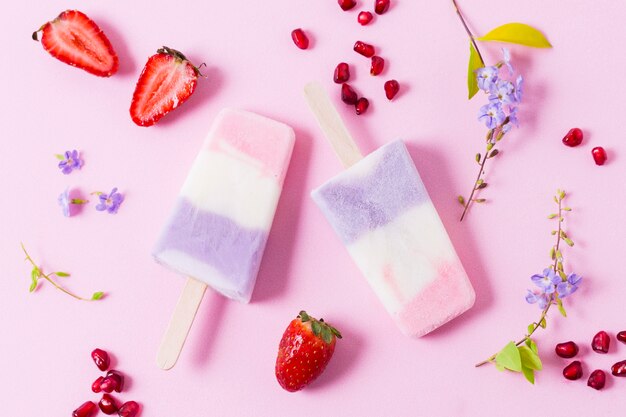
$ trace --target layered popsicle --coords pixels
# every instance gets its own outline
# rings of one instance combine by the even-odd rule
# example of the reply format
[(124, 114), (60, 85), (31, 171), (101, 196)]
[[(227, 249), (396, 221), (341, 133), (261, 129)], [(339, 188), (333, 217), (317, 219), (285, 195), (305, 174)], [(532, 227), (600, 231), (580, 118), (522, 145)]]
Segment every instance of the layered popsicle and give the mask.
[(305, 89), (309, 102), (328, 138), (347, 169), (311, 193), (312, 197), (344, 244), (367, 280), (403, 333), (414, 336), (422, 336), (461, 314), (474, 304), (475, 293), (404, 143), (398, 140), (382, 147), (362, 159), (358, 149), (341, 124), (338, 116), (318, 84), (311, 84)]
[(153, 251), (154, 258), (160, 263), (184, 275), (204, 282), (227, 297), (243, 302), (250, 300), (292, 152), (295, 138), (293, 130), (285, 124), (248, 112), (225, 108), (216, 118), (206, 140), (195, 161), (181, 190), (172, 213)]

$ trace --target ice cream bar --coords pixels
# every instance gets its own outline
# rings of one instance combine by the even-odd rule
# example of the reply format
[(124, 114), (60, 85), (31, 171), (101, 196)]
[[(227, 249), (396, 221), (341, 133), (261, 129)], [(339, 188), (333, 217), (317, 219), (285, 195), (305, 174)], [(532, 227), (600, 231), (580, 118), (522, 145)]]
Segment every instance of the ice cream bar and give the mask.
[(289, 126), (253, 113), (227, 108), (219, 113), (183, 185), (172, 212), (153, 251), (154, 260), (189, 278), (157, 355), (157, 362), (162, 369), (170, 369), (177, 359), (207, 285), (227, 297), (243, 302), (250, 301), (295, 141), (294, 132)]
[[(398, 140), (382, 147), (362, 159), (339, 153), (347, 169), (312, 192), (312, 196), (383, 304), (403, 333), (413, 336), (422, 336), (461, 314), (474, 304), (475, 293), (404, 143)], [(323, 105), (320, 101), (325, 101), (317, 85), (309, 85), (304, 91), (322, 126), (327, 122), (330, 111), (318, 111), (326, 106), (332, 106), (329, 101)], [(325, 129), (330, 142), (352, 140), (346, 135), (333, 136), (331, 132), (341, 132), (339, 128)], [(356, 149), (356, 146), (339, 146), (333, 142), (334, 149)]]

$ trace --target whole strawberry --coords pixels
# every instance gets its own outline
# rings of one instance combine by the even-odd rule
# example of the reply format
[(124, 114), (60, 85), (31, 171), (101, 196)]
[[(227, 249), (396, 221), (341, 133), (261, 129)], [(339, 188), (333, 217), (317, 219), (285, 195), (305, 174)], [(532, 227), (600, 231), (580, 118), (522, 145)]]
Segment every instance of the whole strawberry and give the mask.
[(275, 369), (276, 378), (283, 389), (292, 392), (300, 390), (308, 385), (322, 374), (333, 355), (337, 338), (342, 339), (340, 332), (322, 319), (318, 320), (308, 315), (305, 311), (301, 311), (296, 319), (292, 320), (282, 336), (279, 346)]
[(138, 126), (151, 126), (161, 119), (165, 115), (185, 102), (193, 93), (196, 87), (197, 79), (200, 74), (199, 67), (195, 66), (179, 51), (164, 46), (149, 58), (138, 80), (133, 96), (130, 109), (131, 118)]
[(61, 61), (101, 77), (109, 77), (117, 72), (119, 65), (118, 58), (109, 40), (97, 24), (83, 13), (77, 10), (66, 10), (53, 20), (44, 24), (36, 31), (32, 35), (33, 40), (38, 41), (38, 32), (42, 32), (41, 42), (45, 50)]

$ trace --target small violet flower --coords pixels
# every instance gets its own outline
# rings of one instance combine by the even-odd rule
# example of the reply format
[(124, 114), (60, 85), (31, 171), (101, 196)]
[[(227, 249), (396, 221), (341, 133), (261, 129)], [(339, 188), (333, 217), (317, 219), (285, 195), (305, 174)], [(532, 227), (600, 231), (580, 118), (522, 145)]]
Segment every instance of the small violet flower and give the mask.
[(493, 85), (497, 80), (499, 71), (497, 67), (493, 66), (483, 67), (477, 70), (476, 74), (477, 78), (478, 87), (484, 91), (487, 92), (491, 91)]
[(559, 297), (563, 298), (574, 293), (578, 288), (582, 280), (582, 277), (572, 272), (568, 277), (566, 281), (560, 282), (557, 286), (557, 290)]
[(503, 110), (501, 103), (497, 102), (484, 105), (480, 108), (478, 117), (479, 121), (483, 121), (488, 129), (495, 129), (499, 125), (505, 120), (506, 116)]
[(71, 217), (71, 204), (84, 204), (88, 203), (88, 200), (76, 199), (71, 199), (69, 195), (69, 188), (60, 194), (58, 198), (58, 202), (62, 209), (62, 212), (65, 217)]
[(514, 69), (510, 61), (511, 61), (511, 57), (510, 52), (507, 48), (502, 48), (503, 58), (504, 65), (508, 68), (510, 76), (514, 74)]
[(100, 192), (96, 193), (99, 198), (99, 203), (96, 207), (96, 210), (101, 211), (106, 211), (111, 214), (117, 213), (119, 207), (124, 200), (123, 194), (117, 192), (118, 188), (113, 188), (111, 192), (108, 195), (104, 193)]
[(556, 289), (556, 285), (562, 282), (561, 278), (550, 268), (545, 268), (542, 274), (536, 274), (531, 277), (531, 279), (536, 285), (542, 289), (545, 294), (550, 294), (554, 293)]
[(550, 301), (550, 295), (537, 291), (527, 290), (527, 294), (525, 298), (528, 303), (533, 304), (537, 303), (539, 308), (543, 309), (547, 306)]
[(82, 168), (83, 162), (77, 150), (73, 150), (71, 151), (67, 151), (62, 155), (57, 155), (57, 158), (61, 160), (58, 165), (61, 170), (63, 174), (70, 174), (73, 170)]
[(519, 122), (517, 116), (517, 107), (509, 107), (509, 109), (508, 122), (502, 126), (502, 130), (505, 134), (506, 133), (510, 131), (513, 125), (518, 126), (519, 126)]
[(515, 86), (510, 81), (502, 80), (498, 80), (494, 86), (489, 97), (489, 101), (492, 103), (496, 103), (499, 102), (503, 104), (511, 104), (516, 103), (517, 99), (515, 93)]
[(523, 80), (524, 82), (522, 75), (518, 75), (517, 80), (516, 78), (515, 94), (516, 102), (518, 102), (518, 103), (522, 101), (523, 91)]

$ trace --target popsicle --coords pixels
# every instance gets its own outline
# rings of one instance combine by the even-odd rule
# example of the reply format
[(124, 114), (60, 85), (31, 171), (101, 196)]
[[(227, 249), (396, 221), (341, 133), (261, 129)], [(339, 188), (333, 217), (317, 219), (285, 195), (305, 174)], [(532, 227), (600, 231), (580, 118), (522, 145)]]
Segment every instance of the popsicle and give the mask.
[(157, 364), (164, 369), (169, 369), (175, 364), (204, 293), (207, 285), (227, 297), (246, 303), (250, 300), (282, 188), (295, 140), (294, 132), (289, 126), (253, 113), (226, 108), (218, 114), (180, 192), (171, 215), (153, 251), (153, 255), (156, 261), (188, 278), (157, 356)]
[(398, 140), (385, 145), (363, 158), (325, 92), (319, 84), (311, 83), (305, 87), (305, 96), (319, 123), (337, 154), (347, 169), (313, 191), (311, 195), (345, 246), (356, 264), (402, 332), (411, 336), (423, 336), (471, 308), (475, 299), (475, 293), (460, 261), (404, 143)]

